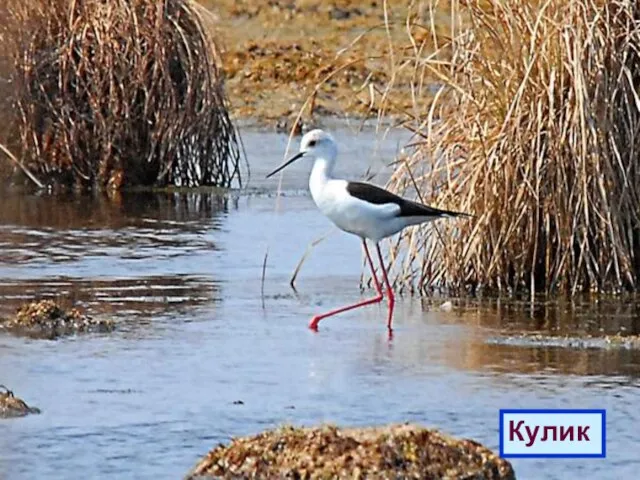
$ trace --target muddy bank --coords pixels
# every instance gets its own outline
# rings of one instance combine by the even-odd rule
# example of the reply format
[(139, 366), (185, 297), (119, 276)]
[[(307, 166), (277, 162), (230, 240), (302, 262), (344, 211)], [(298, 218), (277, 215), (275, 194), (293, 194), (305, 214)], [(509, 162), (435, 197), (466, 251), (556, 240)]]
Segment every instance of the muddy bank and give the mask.
[(574, 349), (640, 350), (640, 327), (638, 313), (640, 306), (640, 299), (639, 295), (613, 296), (602, 296), (595, 301), (588, 296), (576, 295), (573, 299), (555, 298), (538, 299), (534, 301), (512, 298), (473, 298), (431, 297), (422, 299), (423, 308), (433, 312), (443, 312), (463, 323), (481, 325), (489, 333), (486, 341), (487, 345)]
[(458, 440), (429, 429), (407, 424), (374, 428), (342, 429), (332, 426), (309, 428), (285, 427), (250, 437), (235, 439), (227, 446), (221, 445), (213, 449), (186, 478), (300, 478), (304, 479), (327, 478), (385, 478), (401, 476), (405, 478), (464, 478), (485, 479), (514, 479), (515, 475), (511, 464), (473, 440)]
[(37, 408), (28, 406), (23, 400), (15, 396), (13, 392), (3, 385), (0, 385), (0, 418), (8, 418), (21, 417), (30, 414), (39, 414), (40, 410)]
[(107, 332), (113, 330), (114, 326), (113, 321), (106, 319), (95, 319), (84, 314), (75, 308), (66, 310), (52, 300), (41, 300), (24, 304), (19, 308), (14, 316), (7, 319), (0, 319), (0, 331), (4, 330), (13, 334), (33, 338), (39, 338), (54, 339), (66, 335), (91, 332)]
[(533, 300), (517, 296), (487, 297), (476, 297), (468, 296), (456, 298), (434, 294), (421, 299), (423, 307), (430, 311), (447, 311), (452, 317), (463, 323), (477, 325), (496, 331), (502, 336), (533, 335), (540, 335), (552, 337), (595, 338), (606, 339), (613, 344), (620, 344), (627, 340), (632, 343), (638, 343), (634, 338), (640, 337), (640, 296), (636, 294), (617, 295), (575, 295), (569, 298), (560, 296), (556, 297), (539, 296)]
[(534, 346), (579, 349), (640, 349), (640, 336), (636, 335), (615, 335), (593, 336), (546, 335), (537, 333), (533, 334), (527, 334), (523, 334), (500, 336), (489, 339), (487, 343), (495, 345), (504, 345), (530, 347)]
[[(319, 84), (316, 95), (304, 111), (305, 122), (313, 122), (315, 118), (330, 115), (347, 115), (351, 117), (377, 116), (382, 94), (394, 75), (394, 89), (388, 93), (388, 99), (396, 108), (409, 108), (411, 104), (410, 88), (412, 69), (391, 72), (389, 66), (390, 42), (400, 45), (409, 45), (405, 22), (409, 11), (406, 1), (388, 0), (386, 13), (389, 29), (385, 29), (385, 12), (382, 1), (359, 2), (351, 0), (332, 2), (313, 0), (290, 2), (265, 2), (258, 0), (230, 1), (199, 0), (213, 14), (211, 22), (222, 42), (221, 57), (226, 80), (225, 86), (233, 115), (240, 118), (254, 117), (269, 125), (287, 126)], [(417, 30), (413, 40), (419, 44), (428, 37), (427, 31)], [(447, 12), (436, 12), (436, 21), (441, 17), (443, 27), (449, 25)], [(418, 9), (412, 13), (418, 19), (426, 13)]]

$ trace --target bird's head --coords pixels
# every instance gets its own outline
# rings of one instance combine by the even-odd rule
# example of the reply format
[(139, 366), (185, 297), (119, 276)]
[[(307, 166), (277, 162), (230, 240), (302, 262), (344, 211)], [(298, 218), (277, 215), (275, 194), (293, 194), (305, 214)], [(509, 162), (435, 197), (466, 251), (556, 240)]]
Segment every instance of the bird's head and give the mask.
[(337, 144), (330, 134), (320, 129), (316, 129), (310, 131), (303, 136), (301, 140), (299, 152), (285, 162), (267, 175), (267, 179), (277, 173), (295, 161), (301, 158), (308, 158), (314, 160), (321, 158), (328, 162), (334, 163), (337, 153)]
[(300, 152), (306, 157), (316, 158), (320, 157), (328, 159), (336, 156), (337, 152), (337, 146), (335, 141), (330, 134), (320, 129), (315, 129), (307, 133), (302, 137), (300, 147)]

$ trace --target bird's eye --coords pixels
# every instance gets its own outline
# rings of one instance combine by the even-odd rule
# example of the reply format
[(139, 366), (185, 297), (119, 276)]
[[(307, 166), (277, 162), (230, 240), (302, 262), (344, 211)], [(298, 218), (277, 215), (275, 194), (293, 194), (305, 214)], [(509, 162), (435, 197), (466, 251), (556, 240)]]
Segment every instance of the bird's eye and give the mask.
[(311, 140), (310, 142), (309, 140), (308, 146), (310, 147), (314, 147), (316, 144), (317, 143), (316, 140)]

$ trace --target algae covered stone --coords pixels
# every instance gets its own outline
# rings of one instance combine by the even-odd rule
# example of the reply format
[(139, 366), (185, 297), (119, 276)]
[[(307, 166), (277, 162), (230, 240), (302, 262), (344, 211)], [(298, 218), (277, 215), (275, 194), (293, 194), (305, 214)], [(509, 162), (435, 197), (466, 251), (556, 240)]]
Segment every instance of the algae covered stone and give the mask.
[(42, 300), (28, 303), (20, 307), (14, 317), (7, 319), (0, 319), (0, 328), (18, 335), (40, 338), (56, 338), (60, 336), (84, 332), (103, 332), (113, 330), (114, 326), (113, 321), (104, 319), (94, 319), (74, 308), (66, 310), (52, 300)]
[(456, 439), (427, 428), (415, 425), (405, 424), (366, 428), (340, 428), (330, 425), (311, 428), (284, 427), (254, 436), (234, 439), (229, 446), (219, 445), (206, 455), (188, 475), (187, 479), (210, 478), (289, 478), (312, 479), (350, 478), (383, 479), (391, 478), (440, 479), (515, 479), (512, 465), (485, 447), (472, 440)]
[(13, 392), (3, 385), (0, 385), (0, 418), (6, 418), (21, 417), (30, 414), (36, 414), (40, 413), (40, 409), (28, 406), (23, 400), (15, 396)]

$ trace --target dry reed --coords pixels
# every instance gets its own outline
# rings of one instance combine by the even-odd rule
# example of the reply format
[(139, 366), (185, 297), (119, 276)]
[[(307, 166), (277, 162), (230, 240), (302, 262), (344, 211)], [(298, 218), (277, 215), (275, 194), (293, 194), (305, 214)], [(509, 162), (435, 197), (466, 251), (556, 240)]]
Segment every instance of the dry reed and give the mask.
[(222, 79), (217, 66), (215, 45), (203, 22), (203, 9), (190, 0), (83, 0), (55, 0), (44, 2), (32, 0), (6, 0), (0, 8), (3, 20), (0, 32), (2, 55), (0, 93), (4, 93), (1, 113), (4, 127), (0, 132), (0, 142), (6, 145), (35, 177), (48, 184), (71, 185), (83, 188), (116, 188), (135, 185), (230, 186), (235, 178), (239, 179), (238, 162), (240, 155), (235, 131), (226, 110)]
[[(405, 112), (406, 126), (417, 133), (416, 149), (398, 165), (389, 185), (400, 194), (416, 189), (426, 202), (475, 214), (474, 220), (438, 222), (437, 226), (404, 231), (390, 253), (400, 287), (425, 291), (438, 287), (456, 291), (490, 291), (520, 293), (636, 290), (640, 280), (640, 166), (637, 159), (640, 143), (640, 6), (637, 2), (582, 0), (478, 0), (443, 2), (431, 0), (428, 11), (441, 10), (446, 2), (452, 17), (449, 35), (436, 34), (434, 23), (406, 22), (412, 45), (396, 49), (395, 68), (413, 70), (414, 110)], [(432, 30), (429, 40), (436, 48), (428, 51), (415, 40), (415, 31)], [(442, 86), (427, 102), (424, 91), (435, 80)]]

